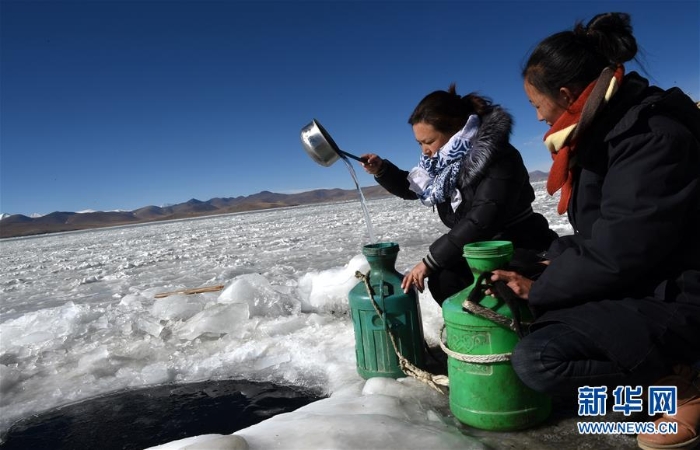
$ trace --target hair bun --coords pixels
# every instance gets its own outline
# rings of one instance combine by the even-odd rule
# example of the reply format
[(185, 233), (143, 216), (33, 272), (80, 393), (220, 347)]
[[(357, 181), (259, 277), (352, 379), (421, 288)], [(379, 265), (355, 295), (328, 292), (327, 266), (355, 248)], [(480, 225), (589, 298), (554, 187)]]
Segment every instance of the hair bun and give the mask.
[(634, 58), (638, 50), (636, 40), (633, 35), (630, 15), (626, 13), (611, 12), (595, 15), (584, 28), (580, 23), (580, 27), (585, 30), (585, 36), (588, 43), (600, 54), (606, 57), (611, 64), (621, 64)]

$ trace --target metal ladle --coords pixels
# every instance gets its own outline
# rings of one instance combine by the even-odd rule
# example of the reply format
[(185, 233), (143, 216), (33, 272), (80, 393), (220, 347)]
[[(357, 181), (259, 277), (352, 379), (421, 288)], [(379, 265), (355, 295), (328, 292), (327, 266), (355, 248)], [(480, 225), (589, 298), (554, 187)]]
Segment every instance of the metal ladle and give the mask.
[(342, 156), (350, 158), (363, 163), (367, 163), (366, 159), (351, 154), (340, 149), (328, 133), (315, 118), (313, 121), (301, 129), (301, 140), (304, 149), (313, 160), (322, 166), (327, 167), (333, 164)]

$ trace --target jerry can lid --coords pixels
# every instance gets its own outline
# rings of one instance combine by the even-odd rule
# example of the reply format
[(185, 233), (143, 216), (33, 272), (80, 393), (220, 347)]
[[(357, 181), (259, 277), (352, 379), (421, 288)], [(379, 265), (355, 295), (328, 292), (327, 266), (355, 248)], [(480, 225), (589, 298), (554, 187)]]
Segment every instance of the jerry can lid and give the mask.
[(512, 256), (514, 249), (513, 243), (510, 241), (496, 240), (491, 241), (480, 241), (466, 244), (463, 248), (463, 253), (464, 257), (479, 257), (483, 258), (488, 257)]
[(385, 256), (397, 254), (399, 251), (399, 244), (394, 242), (380, 242), (378, 243), (368, 244), (364, 246), (362, 251), (363, 255), (368, 256)]

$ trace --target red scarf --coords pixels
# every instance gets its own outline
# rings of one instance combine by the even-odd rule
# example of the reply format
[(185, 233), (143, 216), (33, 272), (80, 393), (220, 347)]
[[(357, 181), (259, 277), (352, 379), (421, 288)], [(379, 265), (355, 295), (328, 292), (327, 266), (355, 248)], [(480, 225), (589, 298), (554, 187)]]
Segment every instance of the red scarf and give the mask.
[(551, 195), (561, 189), (561, 194), (557, 209), (559, 214), (566, 212), (573, 189), (573, 158), (578, 139), (618, 89), (624, 75), (624, 67), (620, 65), (616, 67), (608, 67), (604, 69), (599, 77), (587, 86), (581, 94), (567, 110), (561, 115), (544, 136), (545, 144), (552, 154), (553, 162), (547, 181), (547, 191)]

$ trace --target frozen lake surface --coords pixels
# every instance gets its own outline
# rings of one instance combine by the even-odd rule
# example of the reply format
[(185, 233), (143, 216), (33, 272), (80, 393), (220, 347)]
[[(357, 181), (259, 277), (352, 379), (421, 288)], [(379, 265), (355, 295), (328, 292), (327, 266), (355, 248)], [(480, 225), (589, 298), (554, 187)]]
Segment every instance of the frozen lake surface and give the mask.
[[(83, 400), (140, 387), (220, 380), (244, 380), (293, 387), (331, 398), (313, 403), (294, 414), (330, 428), (338, 417), (332, 405), (372, 409), (397, 423), (387, 423), (386, 430), (414, 443), (402, 448), (446, 447), (481, 448), (489, 439), (489, 433), (464, 433), (450, 416), (445, 397), (412, 379), (363, 381), (356, 372), (353, 329), (346, 294), (356, 284), (355, 271), (369, 268), (360, 251), (369, 238), (359, 201), (263, 211), (161, 223), (4, 240), (0, 244), (0, 433), (4, 433), (18, 419)], [(423, 258), (429, 244), (446, 230), (432, 210), (414, 202), (390, 198), (367, 202), (376, 241), (399, 243), (400, 250), (396, 267), (402, 273)], [(296, 436), (279, 422), (289, 415), (283, 414), (258, 425), (289, 432), (288, 448), (295, 448), (296, 437), (309, 448), (355, 448), (359, 443), (378, 442), (349, 436), (343, 445), (318, 439), (328, 431)], [(437, 346), (442, 319), (440, 310), (427, 292), (419, 296), (426, 340), (430, 346)], [(534, 209), (545, 214), (559, 234), (571, 233), (567, 220), (555, 214), (555, 200), (546, 195), (541, 182), (535, 183), (538, 199)], [(221, 292), (153, 298), (159, 292), (224, 284)], [(246, 439), (249, 448), (267, 448), (272, 442), (261, 439), (251, 426)], [(358, 414), (354, 426), (365, 427), (374, 420)]]

